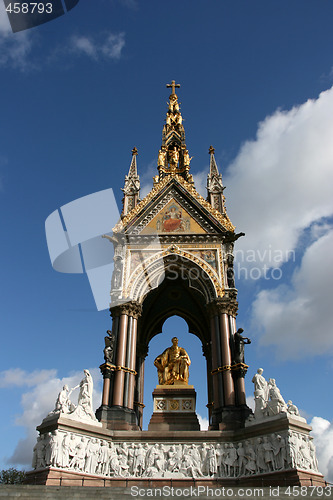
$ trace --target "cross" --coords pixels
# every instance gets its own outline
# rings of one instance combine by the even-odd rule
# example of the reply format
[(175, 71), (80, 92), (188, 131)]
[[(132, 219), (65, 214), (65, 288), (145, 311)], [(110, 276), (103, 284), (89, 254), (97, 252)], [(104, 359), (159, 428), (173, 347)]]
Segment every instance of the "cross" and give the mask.
[(171, 84), (166, 84), (167, 89), (168, 88), (172, 88), (172, 95), (176, 94), (175, 93), (175, 87), (180, 88), (180, 84), (176, 84), (175, 81), (176, 80), (172, 80)]

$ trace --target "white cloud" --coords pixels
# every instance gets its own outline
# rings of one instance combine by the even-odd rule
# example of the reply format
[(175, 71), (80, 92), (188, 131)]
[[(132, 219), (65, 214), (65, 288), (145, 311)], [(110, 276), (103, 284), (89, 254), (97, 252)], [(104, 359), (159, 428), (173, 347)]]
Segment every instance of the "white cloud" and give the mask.
[(317, 457), (319, 464), (319, 470), (325, 477), (326, 481), (333, 482), (333, 422), (330, 423), (329, 421), (320, 417), (314, 417), (310, 423), (313, 429), (312, 434), (314, 438), (314, 442), (316, 447), (316, 451)]
[[(246, 272), (239, 272), (239, 268), (259, 271), (251, 276), (251, 272), (246, 275), (255, 280), (263, 276), (264, 264), (269, 268), (278, 268), (276, 273), (269, 272), (265, 275), (270, 281), (270, 288), (262, 289), (268, 283), (263, 280), (256, 282), (260, 290), (254, 298), (252, 310), (253, 325), (260, 338), (261, 345), (273, 345), (277, 347), (276, 354), (290, 359), (304, 355), (317, 355), (332, 351), (333, 343), (330, 333), (333, 320), (333, 311), (330, 301), (333, 272), (332, 262), (333, 234), (329, 223), (333, 213), (332, 187), (333, 183), (333, 87), (319, 95), (318, 99), (310, 100), (287, 111), (278, 110), (259, 124), (256, 139), (245, 142), (224, 176), (224, 182), (228, 189), (227, 194), (228, 213), (238, 230), (246, 232), (246, 237), (236, 241), (236, 279), (244, 279)], [(301, 262), (292, 274), (287, 275), (283, 264), (289, 260), (290, 264), (303, 254)]]
[(147, 166), (145, 169), (138, 167), (138, 171), (140, 178), (140, 198), (143, 199), (151, 190), (153, 186), (153, 177), (158, 174), (157, 165), (157, 159), (153, 159)]
[(120, 33), (118, 34), (109, 34), (101, 48), (102, 53), (108, 58), (113, 59), (118, 59), (121, 57), (121, 53), (123, 48), (125, 44), (125, 40), (124, 33)]
[[(30, 373), (26, 373), (29, 383), (27, 385), (32, 387), (32, 390), (23, 394), (21, 400), (22, 412), (15, 420), (16, 425), (21, 426), (25, 429), (26, 438), (19, 440), (11, 457), (7, 460), (9, 464), (18, 465), (22, 465), (29, 468), (31, 464), (32, 454), (33, 447), (36, 441), (36, 426), (40, 424), (45, 417), (54, 407), (56, 398), (63, 385), (66, 384), (70, 387), (75, 387), (83, 377), (83, 372), (76, 372), (67, 377), (61, 379), (56, 377), (56, 370), (42, 370)], [(97, 369), (90, 369), (94, 382), (94, 387), (93, 400), (95, 409), (100, 405), (101, 397), (99, 386), (100, 375)], [(12, 373), (6, 379), (13, 381), (14, 385), (18, 385), (22, 383), (21, 370), (7, 370)], [(72, 401), (76, 404), (78, 389), (71, 396)], [(16, 377), (12, 375), (16, 373)]]
[(32, 48), (32, 34), (26, 31), (17, 33), (13, 33), (11, 29), (7, 14), (6, 13), (4, 3), (0, 1), (0, 66), (9, 66), (24, 71), (31, 68), (31, 62), (28, 61), (28, 56)]
[(207, 418), (202, 416), (198, 414), (197, 415), (199, 422), (200, 426), (200, 430), (208, 430), (209, 422)]
[(260, 290), (253, 304), (253, 310), (252, 321), (261, 332), (260, 343), (266, 345), (275, 345), (277, 349), (276, 354), (285, 359), (299, 357), (303, 355), (317, 355), (332, 352), (333, 346), (333, 339), (331, 331), (333, 322), (333, 312), (331, 304), (331, 291), (333, 279), (332, 253), (333, 245), (333, 230), (331, 230), (308, 247), (303, 256), (300, 267), (295, 270), (289, 284), (281, 285), (269, 290)]
[(40, 384), (53, 378), (56, 376), (56, 370), (42, 370), (36, 371), (29, 373), (19, 368), (15, 368), (0, 372), (0, 388), (11, 387), (22, 387), (27, 386), (29, 387)]
[(228, 189), (227, 196), (228, 212), (238, 231), (245, 231), (246, 237), (237, 241), (237, 248), (242, 250), (255, 249), (262, 253), (266, 250), (264, 262), (273, 267), (277, 267), (276, 262), (271, 262), (267, 249), (281, 250), (285, 257), (288, 251), (296, 248), (302, 231), (316, 221), (333, 214), (333, 198), (331, 192), (333, 181), (333, 88), (321, 93), (318, 99), (309, 101), (288, 111), (279, 110), (259, 124), (256, 140), (245, 142), (236, 158), (229, 167), (224, 180)]
[(196, 190), (205, 198), (206, 198), (207, 194), (206, 183), (207, 185), (207, 179), (208, 167), (207, 170), (201, 171), (198, 172), (193, 174), (193, 178), (195, 185)]
[(255, 405), (254, 396), (250, 395), (252, 396), (247, 396), (246, 399), (246, 403), (248, 407), (254, 411), (255, 409)]
[(73, 36), (71, 40), (73, 49), (75, 51), (80, 52), (91, 57), (91, 58), (96, 59), (97, 57), (97, 48), (93, 41), (87, 37), (85, 36)]
[(117, 34), (109, 33), (102, 39), (98, 37), (72, 35), (70, 42), (70, 50), (75, 53), (85, 55), (95, 60), (102, 58), (112, 59), (115, 60), (120, 59), (125, 43), (125, 33), (119, 33)]

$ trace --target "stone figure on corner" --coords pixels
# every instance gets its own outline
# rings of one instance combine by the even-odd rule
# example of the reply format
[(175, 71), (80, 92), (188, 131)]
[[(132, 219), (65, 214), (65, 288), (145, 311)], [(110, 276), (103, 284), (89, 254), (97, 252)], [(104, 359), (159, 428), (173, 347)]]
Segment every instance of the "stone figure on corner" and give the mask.
[(115, 346), (115, 338), (110, 330), (107, 330), (108, 336), (104, 336), (105, 343), (105, 347), (103, 351), (104, 355), (104, 359), (106, 363), (113, 363), (114, 350)]
[(235, 332), (234, 337), (234, 345), (235, 347), (234, 360), (236, 364), (243, 363), (244, 363), (244, 345), (247, 344), (251, 344), (251, 340), (248, 338), (241, 335), (242, 334), (244, 330), (240, 328)]

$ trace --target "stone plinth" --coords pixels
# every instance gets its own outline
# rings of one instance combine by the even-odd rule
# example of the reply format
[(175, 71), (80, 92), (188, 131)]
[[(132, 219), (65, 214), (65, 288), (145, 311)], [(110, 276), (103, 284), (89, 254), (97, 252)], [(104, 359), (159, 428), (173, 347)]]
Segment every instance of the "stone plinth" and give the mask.
[[(211, 487), (219, 485), (231, 486), (296, 485), (324, 485), (324, 479), (318, 470), (315, 450), (309, 433), (312, 428), (302, 419), (283, 414), (259, 420), (249, 419), (245, 428), (234, 431), (166, 430), (131, 431), (109, 430), (105, 424), (101, 426), (74, 421), (63, 416), (47, 419), (38, 427), (41, 436), (35, 448), (34, 455), (35, 470), (27, 473), (27, 483), (34, 484), (98, 486), (128, 486), (135, 485), (156, 487), (165, 485), (174, 486), (207, 485)], [(178, 393), (169, 390), (168, 395), (174, 394), (174, 402), (185, 398), (183, 386)], [(175, 423), (182, 413), (155, 411), (155, 416), (171, 413)], [(193, 388), (188, 387), (185, 395), (196, 397)], [(188, 418), (196, 417), (191, 408), (186, 408)], [(156, 391), (159, 399), (161, 395), (161, 388), (157, 386)]]
[(158, 385), (153, 392), (154, 410), (148, 428), (149, 431), (196, 431), (200, 430), (200, 425), (195, 411), (196, 399), (196, 393), (193, 386), (185, 384), (179, 384), (175, 385)]

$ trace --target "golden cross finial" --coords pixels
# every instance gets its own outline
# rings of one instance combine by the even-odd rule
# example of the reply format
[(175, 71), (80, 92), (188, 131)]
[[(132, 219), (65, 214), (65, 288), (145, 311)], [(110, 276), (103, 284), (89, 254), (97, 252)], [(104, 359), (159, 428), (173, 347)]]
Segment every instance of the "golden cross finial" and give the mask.
[(214, 154), (215, 152), (215, 150), (212, 145), (211, 145), (209, 149), (209, 154)]
[(175, 81), (176, 80), (172, 80), (171, 84), (166, 84), (167, 89), (168, 88), (172, 88), (172, 95), (176, 94), (175, 93), (175, 87), (180, 88), (180, 84), (176, 84)]
[(136, 147), (135, 146), (132, 150), (132, 154), (133, 156), (138, 154), (138, 151)]

